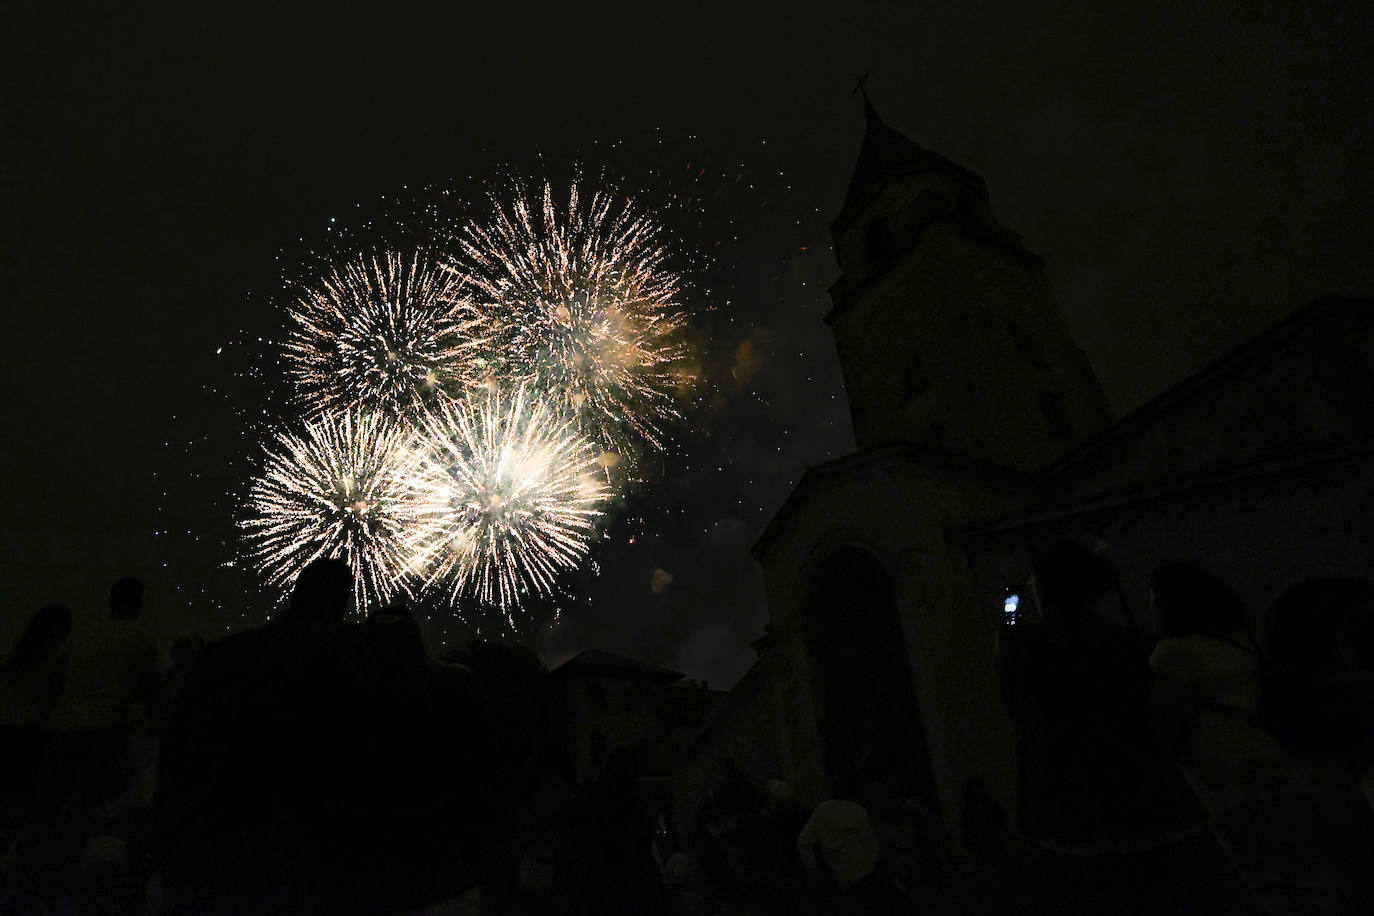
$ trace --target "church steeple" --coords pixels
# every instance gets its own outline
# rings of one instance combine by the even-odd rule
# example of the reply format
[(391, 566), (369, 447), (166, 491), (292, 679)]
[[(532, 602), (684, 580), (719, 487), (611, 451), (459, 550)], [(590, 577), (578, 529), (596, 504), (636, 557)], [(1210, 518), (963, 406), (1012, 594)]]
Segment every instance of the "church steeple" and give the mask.
[(832, 224), (832, 239), (842, 275), (830, 290), (834, 307), (827, 316), (839, 350), (857, 443), (861, 449), (896, 442), (915, 442), (997, 463), (1029, 467), (1049, 460), (1100, 428), (1110, 418), (1106, 402), (1083, 352), (1076, 347), (1043, 273), (1044, 261), (1023, 247), (1019, 236), (1000, 225), (992, 213), (986, 183), (976, 173), (916, 143), (884, 123), (861, 84), (867, 125), (841, 211)]
[(976, 188), (983, 187), (982, 179), (975, 173), (929, 150), (925, 149), (889, 126), (881, 119), (876, 108), (865, 94), (864, 103), (866, 127), (863, 141), (837, 223), (859, 206), (867, 196), (889, 181), (924, 171), (938, 172), (944, 171)]
[[(940, 216), (957, 222), (967, 231), (996, 245), (1009, 246), (1022, 252), (1020, 236), (1000, 225), (992, 214), (986, 182), (977, 173), (929, 149), (924, 148), (884, 122), (864, 90), (865, 133), (841, 209), (832, 224), (832, 236), (838, 260), (848, 279), (832, 289), (838, 309), (846, 295), (848, 285), (864, 282), (887, 267), (893, 251), (922, 230), (929, 221)], [(862, 236), (853, 231), (862, 225)]]

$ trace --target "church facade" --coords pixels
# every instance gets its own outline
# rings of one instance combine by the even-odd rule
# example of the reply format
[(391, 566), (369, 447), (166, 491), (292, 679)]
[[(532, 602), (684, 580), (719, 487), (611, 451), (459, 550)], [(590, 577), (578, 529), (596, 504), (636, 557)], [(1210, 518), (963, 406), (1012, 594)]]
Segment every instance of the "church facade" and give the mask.
[(1176, 558), (1200, 558), (1260, 612), (1287, 586), (1310, 575), (1370, 576), (1374, 567), (1374, 360), (1374, 303), (1329, 297), (1302, 310), (1120, 420), (1114, 420), (1086, 356), (1075, 343), (1043, 273), (1044, 262), (994, 218), (982, 178), (898, 134), (866, 105), (867, 131), (832, 237), (842, 274), (831, 290), (834, 307), (827, 317), (840, 357), (858, 450), (807, 471), (752, 549), (764, 572), (770, 619), (755, 665), (698, 731), (679, 766), (683, 774), (701, 773), (726, 756), (757, 778), (783, 777), (808, 797), (822, 797), (833, 768), (865, 760), (882, 764), (891, 784), (920, 797), (941, 817), (958, 853), (963, 837), (962, 803), (971, 784), (979, 784), (1010, 814), (1016, 807), (1014, 738), (999, 695), (996, 661), (1001, 633), (1031, 609), (1026, 587), (1031, 552), (1066, 537), (1103, 551), (1120, 568), (1131, 617), (1125, 623), (1151, 635), (1143, 584), (1152, 568)]

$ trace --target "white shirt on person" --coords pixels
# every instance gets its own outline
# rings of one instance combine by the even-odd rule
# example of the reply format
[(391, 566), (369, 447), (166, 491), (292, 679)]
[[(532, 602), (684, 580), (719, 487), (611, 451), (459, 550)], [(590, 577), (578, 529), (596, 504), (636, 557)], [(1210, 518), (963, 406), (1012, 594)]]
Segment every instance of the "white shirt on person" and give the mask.
[(146, 719), (147, 691), (158, 675), (158, 655), (156, 639), (135, 621), (110, 619), (74, 633), (71, 638), (66, 685), (49, 725), (54, 731), (73, 731), (123, 729), (135, 727)]
[(821, 861), (842, 889), (847, 888), (874, 870), (878, 859), (878, 842), (866, 809), (854, 801), (832, 799), (823, 802), (816, 807), (798, 838), (798, 850), (806, 865), (815, 870)]

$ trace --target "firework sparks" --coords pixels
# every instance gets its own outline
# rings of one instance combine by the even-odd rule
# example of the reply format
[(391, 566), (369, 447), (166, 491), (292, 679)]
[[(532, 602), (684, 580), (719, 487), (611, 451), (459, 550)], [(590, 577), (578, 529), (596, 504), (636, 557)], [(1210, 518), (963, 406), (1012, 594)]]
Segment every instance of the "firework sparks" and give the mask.
[(364, 407), (404, 416), (442, 393), (455, 394), (478, 379), (483, 344), (480, 315), (463, 294), (461, 278), (418, 253), (407, 259), (393, 252), (380, 258), (363, 257), (331, 272), (312, 287), (303, 287), (289, 313), (294, 325), (285, 347), (288, 376), (296, 383), (299, 399), (311, 412)]
[(520, 192), (509, 208), (493, 199), (494, 212), (488, 224), (467, 226), (461, 241), (462, 256), (452, 269), (470, 281), (472, 295), (484, 312), (505, 316), (500, 344), (491, 351), (503, 377), (548, 391), (581, 417), (584, 426), (602, 448), (622, 451), (634, 436), (660, 448), (664, 422), (677, 415), (672, 395), (681, 382), (676, 365), (686, 353), (680, 333), (686, 322), (677, 302), (681, 281), (667, 266), (668, 254), (661, 229), (650, 217), (637, 214), (628, 199), (622, 207), (607, 193), (599, 191), (583, 202), (574, 183), (565, 208), (559, 208), (546, 181), (540, 201)]
[(248, 516), (241, 522), (248, 545), (247, 554), (269, 585), (285, 589), (304, 566), (320, 556), (344, 559), (354, 572), (356, 600), (360, 611), (407, 590), (403, 577), (407, 557), (403, 548), (407, 524), (406, 495), (413, 456), (411, 431), (380, 414), (350, 411), (339, 414), (327, 413), (305, 424), (303, 432), (281, 434), (267, 451), (263, 472), (253, 483), (247, 501)]
[(443, 402), (422, 421), (422, 449), (412, 481), (414, 529), (410, 538), (411, 568), (427, 587), (443, 587), (455, 605), (465, 596), (501, 610), (512, 628), (516, 627), (513, 614), (525, 592), (552, 594), (558, 572), (575, 567), (588, 552), (588, 541), (609, 490), (596, 474), (595, 448), (546, 402), (528, 399), (522, 386), (511, 396), (492, 390), (451, 405)]

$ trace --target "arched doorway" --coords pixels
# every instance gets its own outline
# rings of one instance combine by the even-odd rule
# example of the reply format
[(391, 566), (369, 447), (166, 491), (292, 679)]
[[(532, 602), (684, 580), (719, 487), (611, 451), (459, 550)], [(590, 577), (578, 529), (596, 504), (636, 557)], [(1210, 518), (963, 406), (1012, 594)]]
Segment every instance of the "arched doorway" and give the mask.
[(933, 778), (905, 641), (900, 628), (897, 603), (886, 572), (872, 553), (853, 547), (839, 550), (825, 559), (813, 576), (804, 612), (805, 627), (824, 762), (830, 772), (841, 766), (861, 766), (902, 794), (933, 797)]

